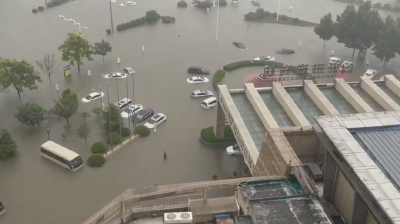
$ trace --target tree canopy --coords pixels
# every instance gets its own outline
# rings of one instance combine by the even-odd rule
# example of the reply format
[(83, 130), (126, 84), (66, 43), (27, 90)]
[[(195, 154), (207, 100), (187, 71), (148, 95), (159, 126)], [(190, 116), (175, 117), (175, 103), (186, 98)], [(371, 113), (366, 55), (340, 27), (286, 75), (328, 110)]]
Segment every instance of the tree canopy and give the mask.
[(62, 117), (66, 119), (67, 125), (69, 125), (69, 118), (76, 112), (79, 107), (79, 102), (77, 96), (77, 94), (70, 89), (65, 89), (62, 93), (61, 97), (54, 101), (55, 104), (53, 108), (53, 113), (58, 116)]
[(119, 134), (119, 127), (123, 125), (123, 120), (120, 114), (121, 113), (120, 109), (116, 106), (112, 104), (109, 104), (109, 106), (105, 108), (102, 112), (102, 120), (104, 121), (106, 132), (111, 127), (112, 132), (114, 131), (118, 131)]
[(93, 46), (94, 52), (94, 54), (99, 55), (101, 55), (103, 58), (103, 62), (104, 60), (104, 56), (106, 56), (108, 52), (111, 52), (112, 50), (112, 48), (109, 42), (108, 42), (103, 39), (101, 42), (98, 42), (94, 43), (94, 48)]
[(38, 73), (31, 64), (24, 60), (20, 61), (7, 59), (0, 59), (0, 84), (3, 89), (7, 89), (12, 86), (17, 92), (20, 99), (22, 93), (25, 89), (32, 90), (37, 89), (38, 87), (37, 83), (42, 82), (41, 78)]
[(325, 46), (325, 42), (333, 37), (334, 33), (334, 23), (332, 19), (332, 17), (330, 13), (329, 13), (322, 18), (321, 18), (320, 22), (314, 29), (314, 31), (320, 38), (324, 40), (324, 45), (322, 46)]
[(17, 151), (17, 145), (16, 143), (11, 136), (11, 135), (5, 127), (1, 132), (0, 135), (0, 158), (1, 160), (5, 160), (12, 157), (16, 155)]
[(19, 121), (24, 124), (29, 125), (33, 127), (35, 127), (35, 125), (39, 125), (46, 118), (47, 112), (43, 107), (37, 104), (33, 103), (27, 103), (17, 108), (18, 112), (14, 114), (14, 117)]
[(42, 58), (37, 61), (35, 61), (36, 64), (42, 72), (43, 72), (48, 76), (49, 80), (50, 84), (51, 82), (51, 74), (55, 71), (56, 67), (56, 63), (55, 56), (54, 54), (50, 55), (51, 54), (44, 54)]
[(62, 45), (58, 48), (62, 53), (62, 59), (63, 61), (67, 61), (72, 65), (77, 64), (78, 66), (78, 71), (80, 71), (80, 65), (82, 65), (83, 64), (82, 59), (86, 57), (89, 61), (93, 60), (92, 55), (93, 54), (92, 47), (86, 39), (80, 34), (69, 33), (67, 38)]
[(385, 63), (386, 63), (390, 60), (396, 56), (396, 52), (398, 51), (399, 39), (398, 41), (399, 35), (399, 28), (395, 20), (390, 16), (388, 16), (385, 20), (385, 25), (384, 25), (382, 30), (380, 31), (378, 35), (378, 39), (375, 44), (375, 46), (371, 49), (375, 52), (372, 53), (378, 58)]

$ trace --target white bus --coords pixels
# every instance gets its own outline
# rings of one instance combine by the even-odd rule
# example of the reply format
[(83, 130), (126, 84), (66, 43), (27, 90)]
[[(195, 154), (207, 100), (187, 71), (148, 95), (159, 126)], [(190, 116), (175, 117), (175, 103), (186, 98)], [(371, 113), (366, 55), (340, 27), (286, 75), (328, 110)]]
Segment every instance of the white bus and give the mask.
[(46, 141), (41, 147), (41, 155), (46, 158), (72, 171), (76, 171), (77, 170), (83, 166), (83, 161), (80, 155), (62, 146), (57, 144), (52, 141)]

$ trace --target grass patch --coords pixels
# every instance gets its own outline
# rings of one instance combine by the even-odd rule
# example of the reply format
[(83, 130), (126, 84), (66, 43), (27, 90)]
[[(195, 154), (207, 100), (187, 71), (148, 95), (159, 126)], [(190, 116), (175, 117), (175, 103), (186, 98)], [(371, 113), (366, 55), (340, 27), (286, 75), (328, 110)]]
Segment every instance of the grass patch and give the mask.
[(263, 17), (259, 19), (255, 20), (256, 22), (269, 23), (273, 23), (285, 25), (289, 25), (303, 27), (313, 27), (319, 24), (315, 23), (298, 19), (299, 18), (294, 18), (283, 15), (279, 15), (279, 19), (280, 20), (276, 21), (276, 17), (269, 16)]
[(272, 61), (259, 61), (248, 60), (244, 61), (241, 61), (228, 64), (223, 67), (224, 70), (227, 71), (232, 71), (241, 68), (246, 67), (261, 66), (270, 65), (279, 66), (283, 66), (283, 63)]
[(205, 141), (211, 143), (216, 143), (231, 142), (235, 142), (236, 140), (230, 126), (225, 126), (224, 133), (224, 135), (225, 137), (221, 139), (216, 139), (214, 132), (214, 127), (208, 127), (201, 130), (201, 138)]
[(213, 78), (213, 86), (216, 91), (218, 89), (217, 85), (218, 87), (218, 83), (221, 83), (225, 75), (225, 71), (221, 70), (218, 70), (218, 71), (214, 73)]

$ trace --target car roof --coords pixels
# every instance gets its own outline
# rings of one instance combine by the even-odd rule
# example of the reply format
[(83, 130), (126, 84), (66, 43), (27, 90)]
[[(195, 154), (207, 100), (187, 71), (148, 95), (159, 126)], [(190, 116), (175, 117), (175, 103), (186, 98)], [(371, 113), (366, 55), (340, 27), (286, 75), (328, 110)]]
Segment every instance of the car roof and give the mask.
[(161, 116), (166, 116), (162, 113), (158, 113), (154, 115), (153, 114), (152, 119), (156, 119), (160, 117)]
[(340, 60), (340, 58), (334, 57), (330, 57), (330, 60)]
[(192, 79), (202, 79), (204, 77), (197, 76), (193, 76)]
[(130, 67), (126, 67), (123, 69), (128, 70), (134, 70)]
[(120, 103), (125, 103), (129, 101), (132, 101), (128, 98), (124, 98), (119, 101), (117, 102)]
[(92, 96), (100, 94), (99, 92), (93, 92), (89, 94), (88, 95)]
[(202, 102), (207, 102), (205, 103), (216, 100), (218, 99), (215, 97), (210, 97), (206, 99)]
[(189, 69), (203, 69), (203, 67), (199, 66), (190, 66)]

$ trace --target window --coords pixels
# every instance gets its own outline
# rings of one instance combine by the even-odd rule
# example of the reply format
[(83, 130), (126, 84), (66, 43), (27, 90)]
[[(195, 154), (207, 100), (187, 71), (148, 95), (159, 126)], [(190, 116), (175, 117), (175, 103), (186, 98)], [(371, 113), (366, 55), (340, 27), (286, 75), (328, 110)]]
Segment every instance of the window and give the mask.
[(90, 100), (93, 98), (89, 95), (88, 94), (85, 98), (85, 99)]

